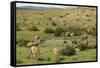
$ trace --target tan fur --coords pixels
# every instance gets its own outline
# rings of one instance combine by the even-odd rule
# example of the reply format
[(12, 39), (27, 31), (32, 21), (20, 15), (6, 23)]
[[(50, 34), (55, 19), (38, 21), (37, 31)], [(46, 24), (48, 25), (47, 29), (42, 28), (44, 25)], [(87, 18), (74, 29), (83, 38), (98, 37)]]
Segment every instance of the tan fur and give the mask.
[(73, 35), (74, 37), (74, 33), (70, 33), (71, 38)]
[(75, 48), (78, 48), (78, 44), (77, 40), (72, 40), (72, 44), (73, 43)]
[(44, 39), (42, 39), (38, 36), (34, 36), (36, 37), (31, 41), (27, 43), (26, 47), (30, 48), (29, 49), (35, 57), (36, 58), (38, 58), (40, 54), (40, 52), (39, 45), (44, 42)]
[(30, 47), (29, 48), (33, 46), (40, 46), (38, 45), (42, 43), (46, 40), (39, 38), (41, 37), (36, 36), (35, 39), (34, 39), (28, 43), (27, 43), (26, 47)]
[(58, 48), (54, 48), (53, 51), (54, 55), (58, 61), (60, 53), (60, 52)]
[(79, 44), (88, 44), (88, 36), (86, 36), (82, 37), (79, 41)]
[(33, 44), (34, 43), (31, 42), (27, 43), (26, 47), (30, 48), (31, 46), (32, 48)]
[(39, 36), (35, 36), (32, 40), (32, 42), (36, 42), (35, 41), (40, 39), (40, 37)]
[(40, 56), (40, 51), (39, 47), (33, 46), (30, 48), (33, 55), (35, 59), (38, 59)]
[(65, 32), (65, 36), (64, 34), (65, 37), (70, 37), (70, 35), (71, 37), (70, 32)]

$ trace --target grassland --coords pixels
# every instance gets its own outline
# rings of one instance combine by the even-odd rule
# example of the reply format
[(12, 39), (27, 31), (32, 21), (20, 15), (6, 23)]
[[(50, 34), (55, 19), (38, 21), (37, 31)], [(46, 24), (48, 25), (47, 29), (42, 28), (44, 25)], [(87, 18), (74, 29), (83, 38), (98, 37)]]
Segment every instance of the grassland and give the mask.
[[(96, 8), (82, 7), (84, 8), (63, 9), (57, 9), (41, 10), (31, 10), (21, 9), (17, 9), (16, 16), (16, 28), (18, 29), (16, 35), (17, 35), (16, 37), (17, 41), (16, 46), (16, 55), (17, 65), (28, 64), (41, 64), (56, 63), (55, 60), (55, 58), (53, 54), (53, 48), (55, 47), (59, 47), (57, 48), (62, 49), (64, 48), (68, 45), (72, 45), (71, 40), (77, 40), (82, 37), (83, 33), (84, 34), (89, 36), (89, 44), (88, 44), (91, 48), (84, 51), (80, 51), (75, 54), (77, 55), (69, 56), (64, 56), (62, 55), (60, 56), (61, 60), (59, 63), (66, 62), (73, 62), (90, 61), (96, 61)], [(39, 61), (33, 59), (32, 56), (29, 56), (29, 52), (27, 48), (23, 47), (26, 45), (20, 44), (19, 40), (23, 40), (21, 41), (22, 43), (24, 39), (25, 40), (29, 40), (33, 38), (35, 36), (39, 36), (46, 39), (45, 43), (40, 46), (40, 51), (41, 49), (40, 57), (43, 59)], [(59, 36), (55, 36), (54, 33), (45, 33), (44, 30), (49, 27), (55, 29), (57, 27), (64, 27), (68, 31), (72, 30), (75, 33), (79, 33), (77, 32), (81, 31), (81, 34), (77, 36), (77, 35), (70, 37)], [(34, 26), (39, 29), (37, 31), (29, 30)], [(69, 43), (62, 43), (66, 40)], [(87, 32), (87, 30), (90, 30), (90, 33)]]

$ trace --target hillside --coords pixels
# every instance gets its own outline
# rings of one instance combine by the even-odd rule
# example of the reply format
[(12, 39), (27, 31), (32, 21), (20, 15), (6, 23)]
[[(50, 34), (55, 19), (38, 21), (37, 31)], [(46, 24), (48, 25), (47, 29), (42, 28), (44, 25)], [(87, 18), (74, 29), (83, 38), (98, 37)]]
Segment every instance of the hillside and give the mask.
[(20, 28), (22, 30), (26, 30), (33, 25), (37, 26), (40, 30), (45, 28), (48, 27), (53, 27), (60, 26), (64, 27), (73, 26), (71, 27), (76, 26), (82, 28), (93, 29), (91, 28), (96, 27), (96, 8), (75, 8), (71, 9), (57, 9), (41, 10), (29, 10), (21, 9), (17, 9), (17, 19), (16, 19), (18, 28)]

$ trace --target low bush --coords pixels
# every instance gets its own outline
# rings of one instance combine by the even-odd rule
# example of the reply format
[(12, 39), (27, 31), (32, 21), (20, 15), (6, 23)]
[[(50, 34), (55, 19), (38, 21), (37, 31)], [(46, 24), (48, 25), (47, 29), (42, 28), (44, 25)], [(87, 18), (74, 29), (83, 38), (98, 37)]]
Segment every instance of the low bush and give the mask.
[(28, 42), (28, 40), (26, 40), (20, 39), (16, 41), (16, 44), (20, 47), (26, 46), (26, 45)]
[(93, 49), (97, 47), (95, 43), (94, 45), (89, 45), (88, 47), (89, 49)]
[(54, 33), (54, 30), (51, 28), (45, 28), (44, 32), (47, 33)]
[(86, 33), (90, 35), (96, 36), (96, 29), (94, 30), (92, 30), (88, 32)]
[(65, 26), (64, 31), (69, 32), (75, 33), (74, 34), (75, 36), (79, 36), (84, 32), (80, 27), (74, 26), (73, 25), (71, 26), (66, 27)]
[(16, 62), (18, 64), (22, 64), (23, 62), (19, 59), (17, 59)]
[(80, 51), (84, 51), (84, 50), (88, 49), (88, 45), (86, 44), (81, 44), (78, 46)]
[(16, 24), (16, 31), (21, 31), (22, 29), (18, 26), (20, 25)]
[(66, 46), (65, 48), (61, 50), (61, 54), (64, 55), (69, 56), (77, 54), (76, 53), (76, 51), (74, 47), (70, 46)]
[(54, 35), (57, 36), (62, 36), (60, 35), (64, 32), (64, 28), (58, 27), (57, 27), (54, 32)]
[(54, 22), (52, 22), (52, 26), (56, 26), (57, 24)]
[(63, 43), (67, 43), (66, 39), (64, 42), (63, 40)]
[(27, 30), (32, 31), (39, 31), (39, 29), (35, 26), (31, 26), (27, 28), (29, 29)]

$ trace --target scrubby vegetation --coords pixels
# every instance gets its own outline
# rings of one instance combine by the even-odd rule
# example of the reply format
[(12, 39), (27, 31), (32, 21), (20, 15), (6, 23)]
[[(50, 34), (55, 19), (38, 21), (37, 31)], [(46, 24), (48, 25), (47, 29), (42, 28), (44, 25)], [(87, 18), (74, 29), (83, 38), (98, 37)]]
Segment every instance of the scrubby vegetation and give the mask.
[(81, 44), (80, 46), (79, 44), (79, 49), (82, 51), (88, 49), (88, 45)]
[(37, 27), (33, 25), (33, 26), (28, 27), (28, 30), (31, 31), (39, 31), (39, 29)]
[(57, 27), (55, 30), (54, 35), (57, 36), (61, 36), (61, 35), (64, 31), (64, 29), (60, 27)]
[(54, 33), (54, 29), (52, 28), (45, 28), (44, 32), (47, 33)]
[[(90, 61), (96, 61), (96, 46), (97, 48), (96, 39), (96, 8), (88, 7), (78, 7), (80, 8), (62, 9), (56, 9), (41, 10), (43, 11), (37, 10), (33, 10), (21, 9), (17, 8), (16, 11), (16, 31), (17, 29), (16, 36), (16, 61), (17, 65), (26, 64), (42, 64), (55, 63), (72, 62)], [(40, 48), (40, 59), (38, 60), (33, 59), (32, 54), (31, 54), (29, 49), (25, 47), (28, 41), (28, 40), (32, 40), (35, 36), (40, 36), (40, 37), (45, 39), (45, 42), (39, 46)], [(72, 40), (79, 41), (81, 37), (85, 36), (83, 35), (87, 35), (88, 37), (88, 45), (84, 45), (74, 44), (73, 45)], [(59, 61), (60, 62), (55, 62), (55, 57), (53, 53), (53, 48), (54, 48), (56, 47), (60, 50)], [(70, 36), (65, 36), (65, 33), (69, 33), (69, 34)], [(72, 33), (74, 34), (72, 37), (70, 34)], [(78, 49), (79, 49), (79, 51), (75, 50)], [(74, 47), (77, 46), (77, 48)]]
[(76, 53), (76, 51), (74, 47), (67, 45), (69, 46), (67, 46), (63, 49), (61, 50), (61, 54), (67, 56), (75, 55)]

